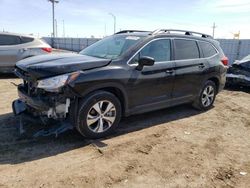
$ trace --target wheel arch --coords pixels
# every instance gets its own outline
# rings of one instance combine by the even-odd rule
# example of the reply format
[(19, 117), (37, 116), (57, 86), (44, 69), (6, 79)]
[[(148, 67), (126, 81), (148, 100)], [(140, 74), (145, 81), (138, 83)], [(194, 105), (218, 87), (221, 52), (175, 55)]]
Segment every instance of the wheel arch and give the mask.
[(218, 78), (214, 76), (215, 77), (211, 77), (207, 79), (215, 83), (216, 87), (216, 93), (218, 93), (220, 81), (219, 82), (219, 78)]
[(124, 115), (126, 116), (128, 109), (128, 99), (127, 94), (124, 88), (119, 84), (114, 83), (110, 83), (108, 84), (104, 84), (92, 87), (88, 89), (82, 93), (81, 94), (81, 98), (84, 100), (87, 96), (91, 95), (91, 93), (98, 91), (104, 91), (109, 92), (116, 96), (120, 102), (122, 107), (122, 115)]

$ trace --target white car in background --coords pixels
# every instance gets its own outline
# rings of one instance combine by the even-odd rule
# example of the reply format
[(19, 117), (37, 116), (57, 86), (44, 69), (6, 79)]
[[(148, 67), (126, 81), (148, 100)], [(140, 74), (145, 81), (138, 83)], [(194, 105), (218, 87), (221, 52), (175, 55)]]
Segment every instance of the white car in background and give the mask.
[(14, 67), (17, 61), (30, 57), (38, 55), (47, 54), (51, 52), (52, 50), (51, 46), (45, 42), (41, 39), (31, 36), (24, 35), (11, 33), (1, 32), (0, 33), (0, 73), (11, 73), (14, 69)]

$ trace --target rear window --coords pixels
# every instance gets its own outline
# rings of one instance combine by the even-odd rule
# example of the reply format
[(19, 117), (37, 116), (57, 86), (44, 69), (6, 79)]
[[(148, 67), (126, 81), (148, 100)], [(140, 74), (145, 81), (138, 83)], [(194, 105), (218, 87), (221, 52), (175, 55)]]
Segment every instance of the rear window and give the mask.
[(20, 37), (16, 36), (6, 35), (0, 35), (0, 45), (17, 45), (21, 43), (21, 41)]
[(207, 58), (205, 57), (210, 57), (216, 54), (217, 52), (213, 46), (211, 46), (213, 45), (207, 42), (199, 42), (199, 44), (203, 53), (204, 57)]
[(175, 39), (175, 59), (178, 60), (195, 59), (199, 58), (200, 57), (198, 47), (196, 41), (190, 40), (179, 39)]
[(22, 43), (26, 43), (31, 42), (35, 39), (34, 38), (26, 37), (21, 37), (21, 39)]

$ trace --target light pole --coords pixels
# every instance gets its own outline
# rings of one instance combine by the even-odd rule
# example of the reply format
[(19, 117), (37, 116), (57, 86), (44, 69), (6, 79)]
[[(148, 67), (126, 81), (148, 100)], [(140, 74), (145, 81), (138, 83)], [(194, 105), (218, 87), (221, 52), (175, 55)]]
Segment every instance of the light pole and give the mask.
[(214, 39), (215, 31), (215, 30), (217, 26), (215, 24), (215, 22), (214, 22), (212, 27), (213, 29), (212, 35)]
[(63, 37), (65, 37), (65, 23), (63, 19)]
[(52, 3), (52, 17), (53, 31), (52, 36), (54, 39), (55, 35), (55, 10), (54, 12), (55, 3), (59, 3), (59, 0), (47, 0)]
[(111, 15), (113, 17), (114, 21), (114, 33), (116, 33), (116, 16), (114, 14), (110, 13), (108, 14)]

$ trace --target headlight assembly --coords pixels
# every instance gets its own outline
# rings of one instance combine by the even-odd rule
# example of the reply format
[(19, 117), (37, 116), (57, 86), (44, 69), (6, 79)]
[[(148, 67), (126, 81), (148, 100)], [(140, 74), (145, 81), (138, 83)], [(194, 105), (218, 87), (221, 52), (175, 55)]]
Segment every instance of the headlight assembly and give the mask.
[(53, 77), (41, 80), (38, 81), (37, 89), (38, 88), (40, 88), (50, 92), (58, 92), (63, 86), (72, 81), (75, 80), (80, 73), (78, 72), (73, 72), (75, 73), (66, 74)]

